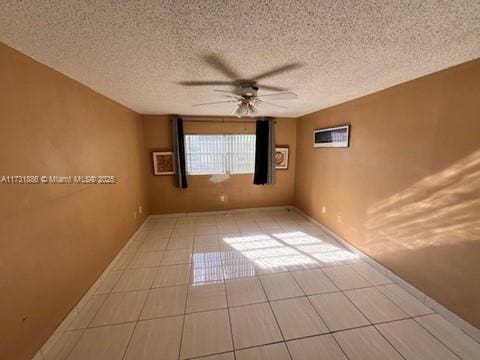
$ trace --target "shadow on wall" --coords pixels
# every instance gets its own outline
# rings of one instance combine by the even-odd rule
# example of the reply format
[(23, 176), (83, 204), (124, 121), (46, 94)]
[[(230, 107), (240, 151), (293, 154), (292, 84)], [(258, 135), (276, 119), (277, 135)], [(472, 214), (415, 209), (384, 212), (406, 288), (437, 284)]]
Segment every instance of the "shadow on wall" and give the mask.
[(463, 242), (480, 241), (480, 149), (447, 168), (424, 179), (410, 187), (372, 206), (367, 210), (366, 233), (366, 242), (373, 255), (402, 250), (412, 250), (422, 248), (457, 244)]

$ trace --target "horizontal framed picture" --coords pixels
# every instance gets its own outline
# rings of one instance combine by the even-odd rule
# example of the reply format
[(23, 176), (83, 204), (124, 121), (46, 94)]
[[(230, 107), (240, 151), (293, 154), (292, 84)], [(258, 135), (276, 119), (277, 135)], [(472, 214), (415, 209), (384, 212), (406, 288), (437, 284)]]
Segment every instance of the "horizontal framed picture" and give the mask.
[(342, 126), (336, 127), (331, 128), (319, 129), (314, 130), (313, 135), (313, 147), (345, 148), (349, 147), (350, 125), (346, 125)]
[(287, 146), (277, 146), (275, 149), (275, 169), (280, 170), (287, 170), (288, 168), (289, 156), (289, 147)]
[(175, 174), (174, 152), (152, 152), (153, 163), (154, 175), (171, 175)]

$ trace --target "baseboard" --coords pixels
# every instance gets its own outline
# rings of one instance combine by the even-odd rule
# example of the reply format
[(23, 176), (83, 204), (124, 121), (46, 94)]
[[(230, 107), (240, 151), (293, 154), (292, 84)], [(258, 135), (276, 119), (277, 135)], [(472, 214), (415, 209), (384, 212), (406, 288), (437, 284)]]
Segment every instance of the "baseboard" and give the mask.
[(281, 210), (295, 210), (296, 208), (290, 205), (283, 206), (262, 207), (252, 208), (233, 209), (225, 210), (210, 211), (188, 212), (179, 213), (159, 214), (153, 214), (149, 216), (152, 218), (167, 218), (185, 216), (192, 216), (211, 215), (234, 214), (238, 214), (245, 213), (270, 211)]
[(150, 217), (151, 216), (147, 216), (141, 226), (137, 229), (110, 263), (73, 309), (68, 314), (61, 323), (54, 331), (34, 357), (33, 360), (43, 360), (44, 358), (43, 354), (46, 354), (55, 344), (63, 333), (67, 329), (71, 322), (80, 311), (94, 293), (104, 278), (122, 255), (127, 251), (129, 246), (139, 235), (143, 229)]
[(479, 329), (457, 315), (406, 281), (401, 278), (383, 265), (376, 261), (344, 239), (324, 225), (306, 214), (298, 208), (294, 207), (292, 209), (309, 221), (315, 224), (340, 243), (353, 252), (376, 269), (427, 306), (431, 308), (450, 322), (470, 336), (480, 342), (480, 329)]

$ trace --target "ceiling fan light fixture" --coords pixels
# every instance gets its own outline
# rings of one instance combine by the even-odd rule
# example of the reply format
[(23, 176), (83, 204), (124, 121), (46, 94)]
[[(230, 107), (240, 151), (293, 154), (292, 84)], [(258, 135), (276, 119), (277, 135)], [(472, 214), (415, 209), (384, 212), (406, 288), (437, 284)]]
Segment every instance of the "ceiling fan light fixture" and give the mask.
[(253, 117), (256, 112), (256, 110), (254, 106), (250, 103), (244, 102), (242, 102), (238, 104), (233, 113), (235, 116), (239, 118), (244, 117)]

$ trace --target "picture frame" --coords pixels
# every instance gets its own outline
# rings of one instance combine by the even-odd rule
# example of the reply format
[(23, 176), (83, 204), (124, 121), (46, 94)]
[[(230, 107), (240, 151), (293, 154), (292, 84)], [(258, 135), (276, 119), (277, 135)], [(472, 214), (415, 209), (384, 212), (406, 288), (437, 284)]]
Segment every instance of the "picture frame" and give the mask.
[(289, 160), (289, 147), (287, 146), (276, 146), (275, 149), (275, 169), (278, 170), (288, 170)]
[(154, 175), (172, 175), (176, 174), (175, 169), (174, 152), (152, 152), (153, 170)]
[(313, 147), (316, 148), (324, 147), (329, 148), (345, 148), (349, 147), (350, 133), (350, 125), (344, 125), (340, 126), (321, 129), (317, 129), (313, 131)]

